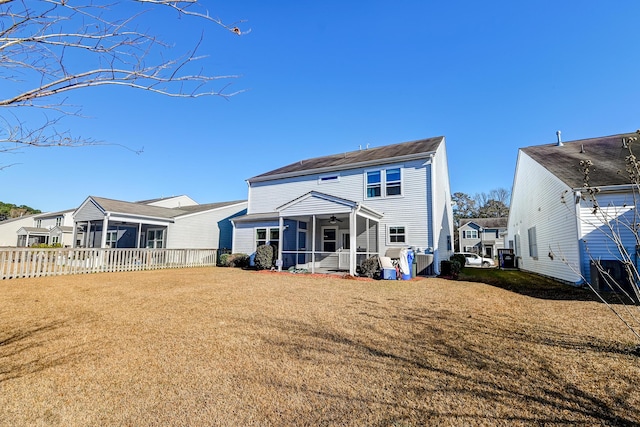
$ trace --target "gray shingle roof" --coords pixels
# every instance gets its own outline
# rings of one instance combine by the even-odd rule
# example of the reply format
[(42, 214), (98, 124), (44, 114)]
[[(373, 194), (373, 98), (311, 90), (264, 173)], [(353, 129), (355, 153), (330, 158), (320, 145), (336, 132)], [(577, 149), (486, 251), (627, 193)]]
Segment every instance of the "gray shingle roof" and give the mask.
[[(623, 147), (622, 137), (639, 136), (635, 133), (629, 133), (595, 138), (564, 142), (560, 147), (556, 143), (522, 148), (521, 150), (572, 188), (578, 188), (584, 186), (584, 176), (580, 168), (580, 160), (590, 160), (594, 163), (590, 173), (590, 186), (605, 186), (630, 184), (630, 179), (625, 170), (625, 157), (629, 155), (629, 150)], [(634, 153), (640, 154), (640, 142), (636, 142), (629, 144)]]
[(178, 209), (182, 211), (186, 211), (188, 213), (204, 212), (205, 211), (217, 209), (242, 203), (247, 201), (245, 200), (234, 200), (236, 201), (221, 202), (205, 204), (196, 205), (182, 206)]
[(244, 202), (245, 200), (230, 201), (188, 206), (183, 206), (179, 208), (170, 208), (154, 206), (136, 202), (129, 202), (92, 196), (92, 199), (96, 201), (105, 211), (135, 215), (169, 219), (184, 215), (216, 209)]
[(372, 165), (386, 163), (396, 160), (401, 161), (404, 157), (412, 156), (427, 155), (436, 151), (445, 137), (437, 137), (367, 149), (307, 159), (261, 174), (249, 179), (249, 182), (284, 176), (299, 176), (323, 171), (342, 170), (363, 165)]
[(483, 228), (500, 229), (507, 229), (507, 224), (508, 218), (504, 217), (498, 218), (470, 218), (460, 219), (460, 226), (462, 226), (472, 222)]
[(152, 206), (144, 204), (110, 199), (92, 196), (92, 199), (96, 201), (105, 211), (137, 215), (160, 218), (170, 218), (187, 213), (187, 212), (181, 209), (174, 209), (162, 207)]

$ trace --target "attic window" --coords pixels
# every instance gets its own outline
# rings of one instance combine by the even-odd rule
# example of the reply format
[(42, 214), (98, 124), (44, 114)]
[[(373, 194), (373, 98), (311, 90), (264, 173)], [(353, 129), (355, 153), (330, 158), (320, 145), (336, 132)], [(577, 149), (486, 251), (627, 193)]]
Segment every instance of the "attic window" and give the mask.
[(319, 176), (318, 181), (319, 184), (323, 184), (333, 182), (338, 182), (341, 175), (337, 174), (330, 174), (328, 175), (323, 175)]

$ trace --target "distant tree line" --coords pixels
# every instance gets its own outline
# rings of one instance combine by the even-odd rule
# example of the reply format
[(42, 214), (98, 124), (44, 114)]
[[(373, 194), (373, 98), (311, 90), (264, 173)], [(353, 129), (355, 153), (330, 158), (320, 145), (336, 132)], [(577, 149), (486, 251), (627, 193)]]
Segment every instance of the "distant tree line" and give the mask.
[(459, 224), (460, 219), (469, 218), (492, 218), (507, 217), (509, 213), (510, 195), (510, 191), (504, 188), (492, 189), (487, 193), (477, 193), (472, 196), (461, 192), (457, 192), (452, 195), (454, 219), (456, 226)]
[(35, 209), (25, 205), (17, 205), (8, 203), (0, 202), (0, 221), (12, 218), (20, 217), (26, 215), (33, 214), (42, 213), (41, 210)]

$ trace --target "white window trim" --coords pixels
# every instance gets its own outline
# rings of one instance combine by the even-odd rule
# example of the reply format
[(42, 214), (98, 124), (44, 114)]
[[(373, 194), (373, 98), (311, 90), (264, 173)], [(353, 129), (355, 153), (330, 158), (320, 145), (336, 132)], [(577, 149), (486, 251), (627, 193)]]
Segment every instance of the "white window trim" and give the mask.
[(261, 227), (256, 227), (255, 226), (253, 235), (254, 237), (254, 248), (256, 248), (257, 250), (258, 244), (257, 231), (261, 229), (265, 229), (266, 231), (265, 239), (261, 239), (259, 240), (264, 240), (266, 246), (267, 245), (272, 243), (270, 242), (278, 242), (278, 246), (279, 245), (281, 240), (281, 236), (280, 235), (278, 240), (271, 240), (270, 238), (271, 234), (271, 230), (274, 229), (279, 231), (279, 227), (277, 226), (259, 226)]
[[(387, 225), (386, 228), (386, 238), (387, 246), (407, 246), (408, 244), (408, 235), (409, 235), (407, 226), (402, 224), (394, 224), (392, 225)], [(391, 242), (391, 236), (390, 229), (393, 228), (398, 228), (400, 227), (404, 228), (404, 233), (405, 241), (403, 242)]]
[[(165, 229), (161, 228), (150, 228), (146, 230), (146, 245), (148, 249), (149, 247), (149, 242), (152, 241), (154, 242), (154, 247), (152, 248), (156, 249), (166, 248), (166, 234)], [(149, 233), (150, 231), (154, 231), (154, 235), (156, 231), (161, 231), (162, 235), (162, 239), (160, 241), (163, 245), (159, 248), (157, 247), (157, 243), (159, 240), (156, 238), (149, 240)]]
[[(384, 198), (398, 198), (403, 197), (404, 193), (404, 169), (401, 165), (397, 167), (389, 167), (384, 169), (384, 174), (383, 185), (384, 195), (383, 193)], [(387, 195), (387, 184), (388, 186), (387, 177), (387, 171), (393, 169), (399, 169), (400, 177), (400, 194), (394, 195)]]
[[(466, 229), (468, 230), (463, 230), (463, 238), (466, 239), (478, 239), (479, 237), (479, 235), (478, 230), (472, 229)], [(476, 237), (473, 237), (472, 232), (476, 231)], [(467, 234), (468, 233), (470, 234)]]
[[(372, 168), (364, 170), (363, 176), (364, 178), (364, 200), (373, 200), (386, 199), (403, 198), (405, 194), (405, 189), (404, 191), (405, 183), (405, 168), (401, 164), (396, 166), (392, 166), (377, 168)], [(387, 195), (387, 189), (386, 170), (399, 169), (400, 171), (400, 194), (396, 195)], [(368, 197), (367, 193), (368, 185), (367, 181), (367, 177), (369, 172), (380, 172), (380, 177), (381, 195), (378, 197)]]
[(118, 236), (118, 231), (116, 230), (107, 230), (106, 233), (106, 237), (105, 242), (108, 246), (110, 248), (114, 248), (117, 246)]

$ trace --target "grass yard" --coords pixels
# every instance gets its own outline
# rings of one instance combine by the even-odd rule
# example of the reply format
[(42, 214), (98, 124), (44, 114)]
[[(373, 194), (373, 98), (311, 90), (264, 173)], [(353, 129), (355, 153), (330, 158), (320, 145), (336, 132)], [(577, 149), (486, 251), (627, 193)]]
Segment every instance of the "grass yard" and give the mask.
[(637, 425), (640, 421), (640, 358), (629, 352), (633, 338), (600, 302), (533, 296), (479, 283), (428, 278), (402, 282), (347, 280), (341, 278), (253, 272), (234, 269), (202, 268), (0, 281), (0, 426), (197, 426), (202, 425), (241, 426), (323, 425), (384, 426), (440, 425)]

